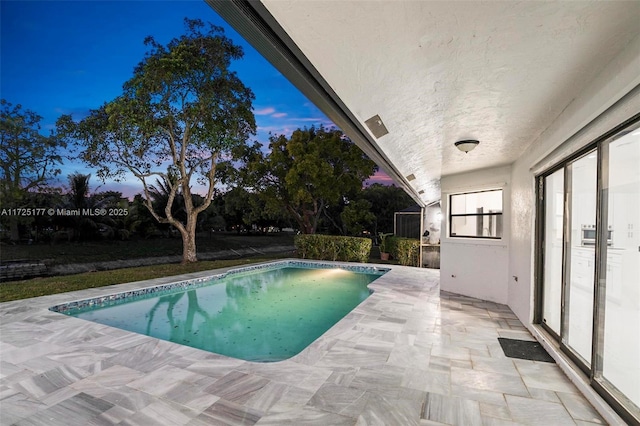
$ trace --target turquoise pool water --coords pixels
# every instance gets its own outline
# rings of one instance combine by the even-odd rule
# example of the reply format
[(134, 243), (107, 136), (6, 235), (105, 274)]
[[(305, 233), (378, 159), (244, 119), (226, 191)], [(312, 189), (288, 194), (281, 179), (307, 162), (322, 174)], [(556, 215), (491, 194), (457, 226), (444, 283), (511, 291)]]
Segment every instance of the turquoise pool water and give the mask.
[(64, 310), (65, 314), (165, 340), (244, 360), (263, 362), (284, 360), (299, 353), (371, 294), (367, 286), (382, 273), (359, 273), (338, 269), (311, 269), (296, 267), (283, 267), (276, 269), (236, 273), (192, 289), (125, 298), (100, 304)]

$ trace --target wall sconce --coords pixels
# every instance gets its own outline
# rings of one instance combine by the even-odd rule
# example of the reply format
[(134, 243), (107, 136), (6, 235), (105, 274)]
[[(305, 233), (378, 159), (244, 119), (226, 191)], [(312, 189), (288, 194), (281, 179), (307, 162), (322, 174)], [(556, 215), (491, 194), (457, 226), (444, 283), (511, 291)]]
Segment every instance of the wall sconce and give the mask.
[(479, 140), (463, 140), (461, 141), (455, 142), (455, 146), (461, 151), (465, 153), (465, 154), (473, 150), (479, 144)]

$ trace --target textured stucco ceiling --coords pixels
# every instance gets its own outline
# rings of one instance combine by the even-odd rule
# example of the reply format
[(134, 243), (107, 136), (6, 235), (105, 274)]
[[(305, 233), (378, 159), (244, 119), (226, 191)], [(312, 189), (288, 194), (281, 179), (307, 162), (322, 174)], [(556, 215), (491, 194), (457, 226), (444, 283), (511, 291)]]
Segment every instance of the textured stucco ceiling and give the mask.
[[(403, 176), (416, 175), (410, 185), (425, 204), (440, 198), (440, 176), (512, 163), (554, 120), (595, 76), (634, 38), (640, 34), (640, 1), (589, 2), (440, 1), (336, 1), (261, 0), (265, 6), (361, 123), (378, 114), (390, 132), (376, 140), (379, 147)], [(466, 156), (452, 145), (459, 139), (478, 139), (481, 144)]]

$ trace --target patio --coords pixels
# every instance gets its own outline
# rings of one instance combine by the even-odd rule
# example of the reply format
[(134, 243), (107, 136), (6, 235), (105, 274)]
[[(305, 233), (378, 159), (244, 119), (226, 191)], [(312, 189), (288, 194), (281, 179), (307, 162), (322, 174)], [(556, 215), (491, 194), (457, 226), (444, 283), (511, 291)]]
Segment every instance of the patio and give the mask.
[(62, 294), (0, 304), (1, 378), (0, 423), (4, 425), (173, 425), (325, 425), (518, 425), (584, 425), (605, 423), (556, 364), (506, 358), (496, 338), (534, 339), (507, 306), (439, 291), (439, 271), (395, 266), (370, 286), (376, 292), (299, 355), (282, 362), (260, 364), (229, 358), (51, 312), (46, 309), (55, 304), (208, 275), (212, 273), (200, 273)]

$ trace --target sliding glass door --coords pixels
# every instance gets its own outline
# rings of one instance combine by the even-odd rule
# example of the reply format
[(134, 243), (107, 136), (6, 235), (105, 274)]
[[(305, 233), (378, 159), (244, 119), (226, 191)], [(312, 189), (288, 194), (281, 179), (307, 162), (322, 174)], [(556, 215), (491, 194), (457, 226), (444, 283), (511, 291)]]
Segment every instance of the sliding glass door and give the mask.
[(538, 177), (538, 218), (537, 267), (538, 283), (537, 320), (559, 343), (560, 348), (589, 376), (592, 384), (623, 417), (633, 423), (640, 421), (640, 123), (636, 123), (605, 139), (596, 142)]
[(608, 198), (607, 202), (608, 222), (606, 251), (602, 260), (605, 265), (606, 285), (604, 304), (604, 328), (602, 350), (602, 371), (597, 371), (597, 378), (621, 399), (629, 399), (636, 409), (640, 406), (640, 129), (635, 132), (613, 141), (608, 146)]
[(564, 168), (546, 177), (544, 193), (545, 209), (544, 262), (544, 273), (542, 321), (550, 330), (559, 337), (561, 333), (561, 300), (563, 277), (563, 227), (564, 195)]
[(566, 165), (570, 182), (568, 202), (569, 218), (566, 246), (568, 250), (567, 288), (565, 294), (565, 332), (563, 336), (563, 343), (572, 349), (584, 365), (590, 365), (592, 346), (593, 308), (593, 301), (595, 281), (596, 205), (597, 183), (597, 153), (593, 151)]

